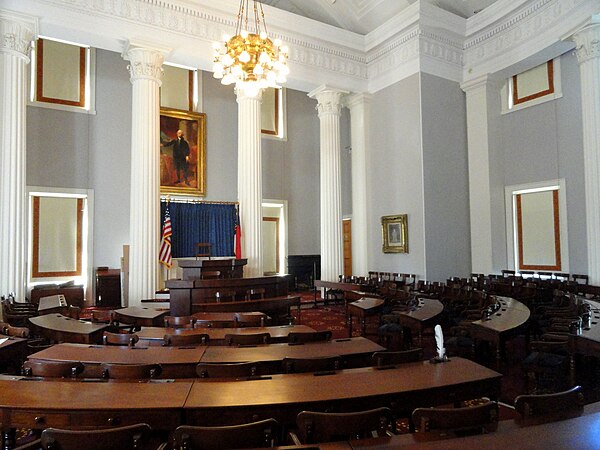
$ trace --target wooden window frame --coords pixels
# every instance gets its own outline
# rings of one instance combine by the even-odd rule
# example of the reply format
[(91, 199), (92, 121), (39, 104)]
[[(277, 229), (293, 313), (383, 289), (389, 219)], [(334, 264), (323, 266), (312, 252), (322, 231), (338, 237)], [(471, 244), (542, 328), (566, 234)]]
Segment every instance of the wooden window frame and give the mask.
[(521, 104), (531, 100), (551, 94), (555, 93), (554, 78), (554, 67), (553, 60), (551, 60), (546, 63), (547, 67), (548, 85), (548, 89), (520, 98), (518, 94), (518, 74), (512, 77), (512, 95), (513, 105)]
[(274, 273), (280, 273), (280, 218), (278, 217), (263, 217), (263, 221), (271, 222), (275, 222), (277, 231), (276, 236), (276, 272)]
[[(77, 46), (80, 48), (79, 59), (79, 102), (43, 96), (43, 62), (44, 54), (43, 50), (44, 46), (44, 38), (38, 38), (36, 45), (36, 101), (57, 104), (86, 108), (86, 97), (85, 93), (86, 87), (86, 80), (87, 50), (85, 47)], [(74, 44), (67, 44), (69, 45), (78, 46)]]
[(274, 112), (275, 118), (275, 130), (271, 130), (261, 129), (261, 133), (274, 136), (279, 136), (280, 110), (279, 112), (280, 104), (279, 106), (280, 101), (280, 97), (282, 94), (281, 88), (274, 88), (275, 92)]

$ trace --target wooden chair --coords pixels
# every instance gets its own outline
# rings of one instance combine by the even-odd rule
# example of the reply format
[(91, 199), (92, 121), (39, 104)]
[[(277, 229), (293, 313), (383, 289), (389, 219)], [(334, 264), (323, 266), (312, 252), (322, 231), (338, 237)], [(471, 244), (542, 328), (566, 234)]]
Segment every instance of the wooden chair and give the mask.
[[(549, 393), (563, 390), (567, 388), (569, 380), (570, 350), (568, 340), (549, 340), (547, 341), (531, 341), (529, 347), (530, 352), (527, 357), (523, 360), (522, 365), (524, 371), (527, 377), (527, 384), (526, 388), (528, 393)], [(533, 381), (533, 385), (529, 384)]]
[(317, 342), (330, 341), (332, 337), (332, 332), (328, 330), (323, 331), (307, 332), (290, 332), (288, 335), (288, 342), (296, 344), (304, 343)]
[(24, 362), (22, 372), (24, 376), (57, 378), (77, 378), (84, 370), (84, 365), (79, 362), (46, 361), (42, 360), (28, 361), (30, 360)]
[(221, 291), (217, 291), (215, 294), (215, 298), (216, 302), (231, 301), (233, 301), (232, 302), (236, 300), (236, 294), (235, 290), (223, 290)]
[(197, 250), (196, 251), (196, 259), (200, 258), (201, 257), (206, 257), (210, 260), (211, 259), (212, 251), (212, 244), (210, 243), (196, 243)]
[(275, 446), (277, 443), (277, 438), (280, 432), (280, 428), (278, 422), (274, 419), (267, 419), (261, 421), (232, 426), (210, 427), (191, 426), (183, 425), (178, 427), (174, 432), (172, 438), (174, 449), (188, 449), (192, 450), (201, 449), (212, 449), (216, 450), (246, 448), (266, 448)]
[(264, 299), (265, 297), (265, 288), (252, 288), (254, 289), (249, 289), (246, 291), (246, 295), (245, 299), (247, 300), (258, 299)]
[(196, 319), (194, 324), (194, 328), (230, 328), (235, 327), (235, 323), (227, 321), (212, 320)]
[(164, 326), (167, 328), (194, 328), (194, 323), (196, 319), (192, 316), (164, 316)]
[(22, 450), (36, 450), (40, 449), (47, 450), (77, 450), (81, 449), (92, 450), (131, 450), (155, 448), (157, 446), (150, 446), (151, 428), (148, 424), (136, 424), (122, 427), (106, 429), (76, 430), (78, 431), (53, 428), (47, 428), (41, 433), (41, 438), (19, 448)]
[(25, 327), (20, 327), (12, 326), (8, 323), (0, 322), (0, 333), (9, 336), (24, 338), (28, 338), (30, 336), (30, 332), (29, 328)]
[(521, 426), (526, 426), (573, 418), (582, 415), (584, 408), (584, 399), (581, 386), (576, 386), (568, 390), (550, 394), (528, 395), (521, 395), (516, 398), (514, 403), (515, 409), (520, 415), (516, 420)]
[(342, 368), (342, 358), (339, 356), (333, 356), (329, 357), (298, 358), (285, 357), (282, 361), (282, 371), (285, 373), (296, 373), (317, 372), (334, 371)]
[(577, 282), (578, 284), (582, 284), (587, 285), (589, 282), (589, 277), (588, 275), (576, 274), (572, 274), (571, 276), (573, 281)]
[(268, 344), (271, 338), (270, 333), (255, 333), (251, 334), (226, 334), (224, 338), (226, 345), (253, 345)]
[(235, 313), (234, 318), (235, 327), (262, 327), (267, 326), (268, 316), (261, 314)]
[(201, 363), (196, 366), (196, 373), (201, 378), (246, 378), (264, 375), (268, 374), (270, 372), (267, 368), (264, 363), (258, 362), (228, 363)]
[(444, 432), (452, 432), (458, 434), (465, 434), (484, 433), (497, 430), (498, 421), (498, 406), (496, 402), (488, 401), (488, 402), (474, 406), (455, 408), (418, 408), (413, 411), (412, 416), (412, 421), (415, 427), (418, 432), (426, 432), (437, 430)]
[(381, 367), (406, 363), (411, 362), (417, 362), (423, 360), (424, 353), (422, 348), (414, 348), (414, 349), (402, 351), (382, 352), (377, 352), (373, 353), (374, 366)]
[(133, 347), (139, 340), (139, 335), (132, 333), (114, 333), (106, 331), (103, 334), (103, 345), (109, 345), (124, 346)]
[(207, 345), (209, 341), (209, 335), (204, 333), (197, 334), (165, 334), (163, 346), (188, 346)]
[(290, 437), (295, 445), (318, 443), (346, 440), (356, 438), (371, 437), (374, 431), (379, 436), (385, 436), (388, 432), (388, 428), (393, 425), (391, 409), (384, 407), (360, 412), (340, 413), (330, 413), (303, 411), (299, 413), (296, 420), (297, 432), (290, 432)]
[(102, 374), (102, 378), (107, 379), (141, 379), (158, 378), (163, 370), (160, 364), (112, 364), (106, 363), (101, 365)]

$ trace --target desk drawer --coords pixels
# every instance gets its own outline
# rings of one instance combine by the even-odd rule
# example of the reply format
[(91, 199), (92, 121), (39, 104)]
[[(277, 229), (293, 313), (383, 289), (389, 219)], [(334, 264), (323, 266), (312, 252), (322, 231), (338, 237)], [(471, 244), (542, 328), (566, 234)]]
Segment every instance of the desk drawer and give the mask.
[(9, 412), (11, 427), (21, 427), (39, 429), (50, 427), (66, 427), (70, 425), (70, 414), (66, 413), (59, 413), (31, 410), (14, 410)]
[(77, 427), (114, 427), (130, 425), (140, 423), (147, 423), (154, 429), (174, 429), (181, 424), (181, 414), (180, 410), (118, 410), (114, 411), (94, 411), (84, 412), (80, 411), (72, 415), (72, 426)]

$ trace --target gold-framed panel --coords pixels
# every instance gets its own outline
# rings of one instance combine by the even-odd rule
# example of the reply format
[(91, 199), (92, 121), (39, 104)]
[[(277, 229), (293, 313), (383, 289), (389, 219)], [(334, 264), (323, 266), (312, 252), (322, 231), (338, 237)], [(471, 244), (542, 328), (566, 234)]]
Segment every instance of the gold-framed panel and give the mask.
[[(166, 108), (161, 108), (160, 113), (160, 192), (166, 194), (179, 194), (197, 196), (206, 196), (206, 114)], [(177, 130), (181, 130), (184, 143), (180, 143)]]
[(382, 236), (383, 244), (382, 249), (384, 253), (409, 253), (408, 240), (408, 223), (407, 214), (398, 215), (382, 216), (381, 220), (382, 226)]
[(264, 90), (263, 95), (261, 114), (262, 116), (261, 125), (261, 133), (275, 136), (279, 136), (279, 113), (280, 104), (279, 100), (281, 93), (281, 89), (270, 87)]

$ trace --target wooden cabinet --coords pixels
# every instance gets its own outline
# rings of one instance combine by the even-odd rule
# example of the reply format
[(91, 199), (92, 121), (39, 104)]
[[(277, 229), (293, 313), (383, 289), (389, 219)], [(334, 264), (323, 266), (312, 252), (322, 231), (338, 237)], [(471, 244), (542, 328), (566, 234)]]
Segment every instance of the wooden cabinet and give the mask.
[(120, 269), (99, 269), (96, 270), (96, 306), (121, 307), (121, 292)]

